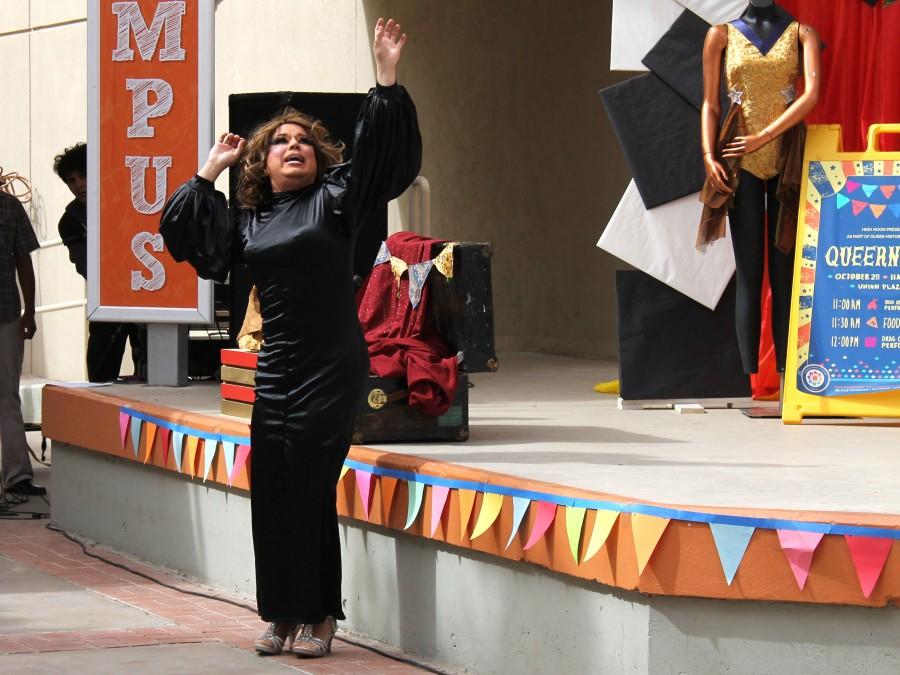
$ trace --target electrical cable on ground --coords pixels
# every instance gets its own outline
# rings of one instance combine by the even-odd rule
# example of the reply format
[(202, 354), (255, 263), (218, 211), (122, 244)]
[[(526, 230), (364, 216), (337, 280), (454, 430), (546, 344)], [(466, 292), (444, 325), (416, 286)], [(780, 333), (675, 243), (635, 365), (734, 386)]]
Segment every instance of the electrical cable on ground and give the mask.
[[(169, 589), (183, 594), (195, 596), (222, 602), (250, 611), (257, 615), (258, 611), (256, 607), (233, 600), (197, 591), (187, 590), (164, 582), (154, 577), (89, 551), (84, 543), (62, 529), (51, 524), (47, 524), (46, 529), (62, 534), (65, 538), (80, 546), (84, 555), (123, 570)], [(389, 659), (412, 666), (437, 675), (451, 675), (446, 671), (440, 670), (414, 660), (396, 655), (367, 644), (345, 637), (335, 635), (335, 640), (364, 649)]]

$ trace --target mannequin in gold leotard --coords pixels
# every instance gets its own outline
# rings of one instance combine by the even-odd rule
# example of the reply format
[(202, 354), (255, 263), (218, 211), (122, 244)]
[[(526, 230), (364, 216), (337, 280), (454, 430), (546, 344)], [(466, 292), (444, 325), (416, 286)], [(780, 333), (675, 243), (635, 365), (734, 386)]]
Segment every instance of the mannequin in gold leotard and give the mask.
[[(820, 88), (820, 42), (812, 27), (795, 22), (771, 0), (752, 0), (743, 15), (731, 24), (715, 26), (709, 29), (703, 50), (704, 98), (702, 109), (702, 148), (707, 179), (703, 197), (718, 195), (721, 204), (727, 203), (737, 270), (736, 325), (739, 348), (745, 373), (757, 373), (760, 326), (760, 298), (764, 263), (768, 247), (769, 278), (773, 296), (772, 321), (778, 371), (784, 372), (793, 262), (792, 243), (776, 242), (776, 222), (779, 210), (779, 173), (785, 173), (783, 158), (789, 146), (781, 137), (798, 125), (817, 102)], [(731, 107), (727, 121), (732, 135), (720, 134), (720, 83), (723, 61)], [(804, 93), (797, 95), (797, 83), (802, 72)], [(705, 237), (701, 244), (721, 236), (722, 232)], [(766, 213), (769, 224), (767, 237)]]

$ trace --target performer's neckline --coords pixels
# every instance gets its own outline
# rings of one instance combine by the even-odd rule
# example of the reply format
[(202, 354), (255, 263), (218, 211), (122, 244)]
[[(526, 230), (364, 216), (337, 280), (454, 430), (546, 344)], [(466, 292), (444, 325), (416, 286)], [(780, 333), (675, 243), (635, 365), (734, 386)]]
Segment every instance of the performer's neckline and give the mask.
[(754, 45), (763, 57), (766, 57), (771, 50), (784, 34), (794, 21), (789, 17), (783, 17), (775, 30), (764, 40), (743, 18), (738, 18), (731, 22), (731, 25), (741, 33), (750, 43)]

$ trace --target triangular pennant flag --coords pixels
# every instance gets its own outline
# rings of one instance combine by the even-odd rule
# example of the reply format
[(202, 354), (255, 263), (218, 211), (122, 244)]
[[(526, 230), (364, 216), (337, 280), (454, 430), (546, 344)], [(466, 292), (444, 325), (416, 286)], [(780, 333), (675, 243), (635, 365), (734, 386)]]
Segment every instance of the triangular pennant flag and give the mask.
[(845, 539), (865, 598), (869, 598), (882, 573), (893, 544), (893, 539), (845, 535)]
[(849, 202), (850, 204), (850, 199), (842, 194), (837, 192), (836, 196), (837, 208), (840, 209), (844, 208)]
[(893, 204), (889, 206), (889, 208), (893, 213), (896, 217), (900, 218), (900, 204)]
[(178, 472), (181, 473), (182, 469), (182, 457), (184, 433), (177, 430), (172, 430), (172, 442), (173, 458)]
[(512, 529), (505, 550), (508, 549), (519, 530), (522, 521), (526, 513), (531, 500), (524, 497), (513, 496), (513, 516)]
[(373, 265), (374, 266), (387, 262), (391, 259), (391, 254), (388, 248), (386, 241), (382, 241), (381, 245)]
[(823, 536), (821, 533), (792, 530), (777, 530), (779, 541), (800, 589), (803, 590), (807, 581), (814, 553)]
[(424, 484), (413, 480), (407, 480), (408, 494), (408, 503), (407, 520), (403, 529), (405, 530), (410, 528), (417, 518), (421, 507), (424, 491)]
[(134, 457), (137, 458), (139, 453), (139, 445), (141, 434), (142, 420), (136, 417), (132, 417), (130, 428), (130, 433)]
[(868, 205), (867, 203), (860, 201), (856, 200), (852, 200), (852, 208), (854, 215), (859, 215)]
[(386, 526), (390, 524), (390, 514), (396, 489), (398, 482), (397, 478), (386, 476), (382, 476), (379, 482), (381, 494), (382, 513), (383, 523)]
[(228, 485), (231, 486), (231, 478), (234, 472), (235, 456), (235, 451), (236, 443), (232, 441), (227, 441), (223, 439), (221, 442), (226, 471), (226, 477)]
[(568, 506), (566, 509), (566, 529), (569, 545), (574, 561), (578, 564), (579, 553), (582, 529), (586, 513), (586, 509), (581, 507)]
[(460, 517), (460, 541), (463, 541), (468, 532), (468, 525), (474, 506), (476, 491), (462, 488), (457, 490), (458, 494)]
[(417, 307), (420, 301), (423, 289), (429, 273), (433, 265), (432, 259), (421, 263), (415, 264), (409, 266), (409, 299), (413, 308)]
[(188, 472), (192, 477), (196, 475), (196, 460), (201, 438), (187, 434), (187, 450)]
[(864, 184), (861, 186), (863, 191), (867, 197), (871, 197), (872, 195), (878, 187), (877, 185), (869, 184)]
[(880, 189), (885, 198), (890, 199), (893, 195), (897, 188), (897, 185), (883, 185)]
[(536, 509), (536, 513), (534, 523), (531, 532), (523, 550), (529, 550), (542, 538), (553, 523), (555, 519), (557, 505), (549, 502), (538, 502)]
[(204, 439), (203, 448), (204, 471), (203, 472), (203, 483), (207, 480), (210, 471), (218, 448), (218, 443), (217, 439)]
[(710, 527), (727, 583), (730, 586), (739, 567), (755, 529), (754, 527), (723, 524), (717, 523), (710, 523)]
[(848, 180), (846, 184), (846, 188), (848, 192), (852, 194), (854, 192), (860, 187), (860, 184), (852, 180)]
[(130, 418), (128, 414), (124, 412), (120, 412), (119, 415), (120, 439), (122, 449), (124, 452), (126, 445), (126, 436), (128, 428), (128, 425)]
[(870, 204), (870, 208), (873, 214), (875, 215), (876, 219), (880, 219), (881, 215), (883, 214), (887, 207), (887, 205), (883, 205)]
[(144, 456), (143, 463), (146, 464), (152, 455), (152, 451), (157, 429), (158, 428), (156, 424), (151, 422), (145, 422), (144, 445)]
[[(245, 467), (251, 451), (251, 446), (247, 444), (238, 444), (235, 460), (234, 473), (236, 473), (241, 467)], [(233, 480), (233, 476), (229, 476), (229, 486)]]
[(668, 524), (670, 519), (645, 514), (633, 513), (631, 517), (634, 543), (638, 566), (638, 574), (642, 574), (658, 544)]
[(503, 498), (502, 494), (492, 493), (483, 493), (483, 499), (481, 507), (471, 538), (473, 540), (480, 536), (491, 527), (499, 515), (502, 508)]
[(338, 481), (342, 480), (349, 471), (350, 467), (346, 465), (343, 465), (341, 469)]
[(356, 485), (361, 501), (365, 518), (368, 522), (370, 509), (373, 478), (373, 473), (360, 469), (356, 469), (355, 472)]
[(618, 518), (619, 513), (615, 511), (603, 510), (597, 510), (593, 529), (584, 558), (582, 562), (584, 563), (591, 559), (603, 546), (606, 542), (608, 538), (613, 526)]
[(172, 430), (165, 426), (160, 426), (158, 431), (160, 439), (160, 444), (163, 454), (163, 467), (167, 466), (169, 453), (169, 443), (170, 435)]
[(442, 516), (449, 494), (449, 487), (435, 485), (432, 486), (431, 509), (429, 536), (433, 537)]

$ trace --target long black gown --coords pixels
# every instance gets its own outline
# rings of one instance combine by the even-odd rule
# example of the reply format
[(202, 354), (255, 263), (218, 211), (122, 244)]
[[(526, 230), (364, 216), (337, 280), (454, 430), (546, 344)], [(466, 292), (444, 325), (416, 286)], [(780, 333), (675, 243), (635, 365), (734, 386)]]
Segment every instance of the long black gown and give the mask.
[(403, 192), (416, 176), (421, 164), (421, 142), (414, 104), (401, 86), (375, 87), (364, 101), (356, 127), (352, 161), (328, 169), (321, 182), (300, 190), (275, 194), (270, 206), (240, 210), (235, 227), (222, 193), (215, 191), (212, 183), (196, 176), (176, 190), (163, 209), (160, 230), (175, 260), (188, 260), (202, 277), (224, 281), (232, 262), (243, 258), (258, 289), (265, 342), (259, 355), (251, 430), (251, 505), (259, 616), (265, 621), (321, 622), (328, 616), (343, 619), (339, 535), (336, 508), (336, 484), (349, 448), (356, 411), (368, 372), (368, 358), (356, 312), (352, 274), (355, 235), (372, 211)]

